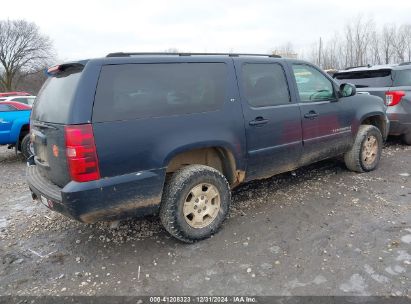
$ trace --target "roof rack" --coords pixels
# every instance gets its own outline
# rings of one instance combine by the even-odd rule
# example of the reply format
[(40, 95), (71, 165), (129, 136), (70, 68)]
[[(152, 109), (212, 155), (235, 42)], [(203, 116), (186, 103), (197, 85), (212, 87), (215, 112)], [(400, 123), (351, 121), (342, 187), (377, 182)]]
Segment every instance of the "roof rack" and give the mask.
[(258, 54), (236, 53), (183, 53), (185, 52), (180, 53), (176, 53), (156, 52), (133, 52), (129, 53), (121, 52), (116, 52), (114, 53), (110, 53), (105, 57), (129, 57), (134, 56), (155, 55), (167, 55), (182, 56), (203, 55), (223, 55), (231, 57), (248, 56), (273, 57), (271, 58), (281, 58), (281, 56), (272, 54)]

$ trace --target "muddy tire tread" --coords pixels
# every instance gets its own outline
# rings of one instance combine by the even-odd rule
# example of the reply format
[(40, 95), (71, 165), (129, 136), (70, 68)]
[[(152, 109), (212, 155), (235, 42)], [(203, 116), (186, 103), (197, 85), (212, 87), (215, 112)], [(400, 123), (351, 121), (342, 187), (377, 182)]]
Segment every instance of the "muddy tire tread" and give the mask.
[[(361, 173), (366, 172), (372, 170), (367, 170), (362, 166), (361, 161), (361, 152), (363, 140), (364, 140), (368, 133), (372, 132), (376, 132), (379, 136), (378, 140), (380, 145), (382, 144), (382, 137), (381, 133), (378, 128), (372, 125), (361, 125), (356, 136), (354, 143), (350, 151), (346, 152), (344, 155), (344, 159), (346, 167), (350, 170), (356, 172)], [(379, 158), (381, 155), (381, 150), (380, 152)]]
[[(204, 239), (217, 232), (221, 226), (221, 224), (228, 212), (229, 206), (231, 199), (231, 194), (229, 185), (225, 177), (216, 169), (203, 165), (189, 165), (178, 170), (168, 179), (163, 190), (162, 200), (160, 210), (160, 219), (165, 229), (174, 237), (185, 243), (192, 243), (199, 240)], [(216, 226), (215, 220), (211, 225), (215, 226), (211, 230), (210, 234), (199, 238), (188, 235), (180, 226), (177, 219), (177, 210), (176, 205), (179, 201), (183, 190), (194, 176), (205, 175), (214, 176), (223, 183), (227, 191), (228, 199), (224, 217), (221, 222)]]

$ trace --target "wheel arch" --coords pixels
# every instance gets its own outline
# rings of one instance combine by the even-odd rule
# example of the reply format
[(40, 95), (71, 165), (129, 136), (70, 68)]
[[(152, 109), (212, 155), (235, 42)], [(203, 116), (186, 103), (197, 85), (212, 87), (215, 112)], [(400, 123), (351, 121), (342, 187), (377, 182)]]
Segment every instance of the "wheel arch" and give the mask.
[(375, 113), (370, 113), (361, 118), (360, 125), (372, 125), (378, 128), (382, 135), (384, 140), (385, 140), (388, 135), (389, 127), (389, 123), (387, 119), (386, 120), (386, 115), (383, 113), (377, 112), (373, 112)]
[(180, 147), (169, 153), (164, 162), (164, 166), (166, 169), (166, 173), (172, 173), (185, 166), (190, 165), (198, 164), (210, 166), (219, 171), (225, 176), (231, 187), (234, 187), (242, 182), (245, 177), (245, 171), (240, 168), (238, 160), (230, 147), (226, 145), (219, 143), (220, 144), (208, 145), (199, 144), (195, 145), (191, 145)]

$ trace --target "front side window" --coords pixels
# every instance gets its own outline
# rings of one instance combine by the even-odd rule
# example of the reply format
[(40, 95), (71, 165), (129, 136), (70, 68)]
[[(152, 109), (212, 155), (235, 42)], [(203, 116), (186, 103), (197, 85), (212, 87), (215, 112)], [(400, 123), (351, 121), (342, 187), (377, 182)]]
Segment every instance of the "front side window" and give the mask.
[(213, 111), (220, 109), (226, 97), (227, 79), (227, 72), (225, 63), (155, 63), (153, 64), (135, 64), (107, 65), (102, 67), (97, 88), (93, 113), (93, 121), (100, 122), (165, 116)]
[(284, 71), (280, 64), (272, 63), (257, 63), (253, 64), (247, 63), (242, 66), (242, 85), (244, 90), (244, 94), (250, 106), (257, 107), (275, 106), (278, 105), (287, 104), (290, 102), (290, 98), (288, 86)]
[(335, 97), (334, 89), (331, 81), (324, 75), (316, 69), (307, 65), (299, 64), (293, 64), (293, 71), (294, 75), (297, 85), (299, 95), (301, 102), (306, 102), (325, 101), (334, 99)]

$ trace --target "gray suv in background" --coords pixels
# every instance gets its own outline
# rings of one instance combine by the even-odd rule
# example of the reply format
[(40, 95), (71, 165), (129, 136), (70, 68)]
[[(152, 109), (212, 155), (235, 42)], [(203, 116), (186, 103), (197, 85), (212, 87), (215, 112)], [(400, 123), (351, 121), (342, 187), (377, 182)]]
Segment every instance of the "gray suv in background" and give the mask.
[(390, 121), (390, 126), (389, 135), (400, 135), (406, 144), (411, 145), (411, 62), (406, 62), (398, 65), (389, 65), (367, 66), (352, 68), (347, 69), (334, 74), (333, 76), (339, 83), (351, 83), (355, 85), (358, 93), (369, 94), (383, 98), (388, 107), (387, 111), (387, 115)]

